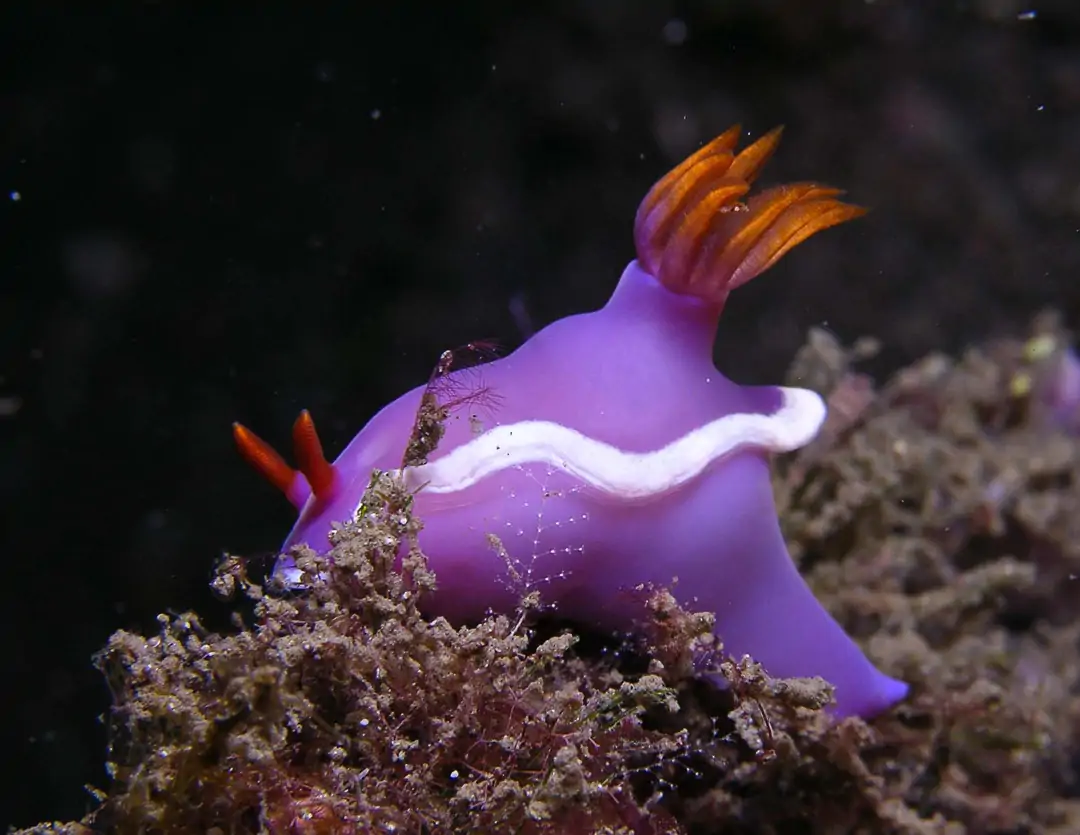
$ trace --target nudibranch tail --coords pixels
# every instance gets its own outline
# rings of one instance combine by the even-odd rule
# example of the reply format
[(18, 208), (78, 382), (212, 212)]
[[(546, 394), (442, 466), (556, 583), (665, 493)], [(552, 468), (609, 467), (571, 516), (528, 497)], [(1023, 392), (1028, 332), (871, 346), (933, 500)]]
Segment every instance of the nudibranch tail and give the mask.
[(241, 456), (261, 475), (274, 486), (281, 490), (295, 507), (301, 509), (313, 493), (318, 500), (327, 500), (333, 496), (337, 486), (337, 476), (333, 465), (326, 460), (310, 413), (305, 409), (297, 419), (293, 427), (294, 454), (300, 469), (292, 469), (270, 445), (239, 423), (233, 423), (233, 436)]
[(722, 305), (730, 291), (768, 269), (794, 246), (819, 231), (865, 214), (865, 209), (836, 199), (842, 191), (813, 183), (791, 184), (772, 188), (741, 202), (779, 144), (782, 129), (777, 127), (737, 154), (733, 153), (741, 130), (736, 125), (683, 161), (651, 188), (639, 207), (635, 221), (635, 242), (638, 260), (642, 267), (671, 291)]

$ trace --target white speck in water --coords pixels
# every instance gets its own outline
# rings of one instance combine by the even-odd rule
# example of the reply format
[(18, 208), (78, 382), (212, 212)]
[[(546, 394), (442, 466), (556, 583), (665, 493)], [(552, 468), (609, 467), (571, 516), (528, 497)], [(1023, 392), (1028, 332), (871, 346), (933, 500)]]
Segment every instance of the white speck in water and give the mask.
[(1030, 10), (1019, 13), (1016, 18), (1021, 21), (1027, 21), (1036, 19), (1038, 13), (1034, 10)]
[(381, 117), (381, 110), (377, 108), (370, 111), (370, 116), (372, 120), (379, 120)]
[(16, 202), (21, 201), (22, 197), (20, 191), (14, 190), (9, 193), (9, 197), (11, 201)]

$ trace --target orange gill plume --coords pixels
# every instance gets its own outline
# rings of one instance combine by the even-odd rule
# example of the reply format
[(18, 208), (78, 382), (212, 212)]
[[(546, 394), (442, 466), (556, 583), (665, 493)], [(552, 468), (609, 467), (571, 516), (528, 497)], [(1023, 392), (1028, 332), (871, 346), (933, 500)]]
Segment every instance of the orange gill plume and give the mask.
[(775, 128), (737, 154), (734, 150), (742, 129), (737, 124), (682, 162), (652, 187), (638, 208), (634, 228), (637, 257), (641, 266), (671, 291), (722, 305), (729, 292), (768, 269), (793, 247), (815, 233), (864, 214), (866, 209), (835, 199), (844, 192), (816, 183), (795, 183), (778, 186), (742, 200), (778, 145), (783, 128)]

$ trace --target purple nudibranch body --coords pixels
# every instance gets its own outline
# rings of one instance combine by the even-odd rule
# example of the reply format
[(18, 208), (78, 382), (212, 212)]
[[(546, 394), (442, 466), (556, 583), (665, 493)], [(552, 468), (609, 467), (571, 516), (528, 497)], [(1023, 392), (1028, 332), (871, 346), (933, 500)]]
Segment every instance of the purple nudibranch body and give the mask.
[[(429, 609), (458, 622), (480, 618), (489, 610), (513, 611), (521, 594), (507, 583), (507, 563), (488, 541), (495, 534), (513, 561), (563, 617), (604, 628), (632, 629), (644, 614), (638, 584), (669, 585), (687, 608), (716, 612), (716, 630), (730, 655), (751, 654), (773, 677), (821, 676), (836, 686), (836, 714), (872, 716), (904, 698), (908, 686), (879, 672), (812, 595), (793, 563), (782, 538), (771, 490), (768, 455), (798, 448), (814, 438), (827, 412), (821, 397), (804, 389), (740, 386), (719, 373), (712, 360), (715, 331), (727, 293), (764, 270), (805, 237), (863, 212), (836, 199), (837, 191), (812, 184), (780, 186), (738, 203), (777, 143), (777, 130), (735, 155), (736, 127), (671, 171), (645, 198), (634, 226), (638, 257), (626, 267), (609, 302), (599, 310), (555, 321), (504, 358), (465, 372), (499, 398), (492, 409), (451, 411), (442, 440), (424, 465), (405, 467), (401, 475), (415, 491), (415, 511), (424, 524), (418, 540), (439, 582)], [(242, 452), (302, 507), (284, 549), (302, 543), (325, 553), (333, 523), (353, 518), (374, 470), (399, 470), (425, 389), (422, 385), (381, 409), (330, 466), (303, 446), (315, 436), (309, 418), (297, 435), (300, 472), (290, 470), (241, 426), (236, 433)], [(296, 572), (287, 554), (275, 570)]]

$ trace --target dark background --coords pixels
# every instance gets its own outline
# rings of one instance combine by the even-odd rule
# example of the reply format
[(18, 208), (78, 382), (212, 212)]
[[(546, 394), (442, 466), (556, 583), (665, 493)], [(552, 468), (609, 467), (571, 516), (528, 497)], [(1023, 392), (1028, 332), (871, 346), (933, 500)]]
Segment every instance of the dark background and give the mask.
[(755, 134), (786, 122), (786, 139), (763, 179), (815, 178), (840, 186), (874, 211), (864, 219), (816, 238), (733, 298), (722, 324), (716, 360), (744, 382), (776, 381), (809, 327), (826, 323), (846, 340), (868, 332), (885, 340), (878, 374), (934, 349), (957, 350), (972, 339), (1022, 331), (1031, 313), (1052, 304), (1080, 322), (1080, 2), (821, 2), (640, 2), (568, 0), (531, 4), (375, 3), (336, 4), (336, 11), (245, 11), (175, 2), (64, 5), (14, 2), (0, 10), (0, 196), (0, 498), (2, 502), (3, 772), (0, 825), (82, 815), (89, 803), (83, 783), (103, 784), (105, 686), (89, 663), (114, 629), (154, 630), (158, 612), (196, 607), (219, 625), (226, 612), (205, 585), (220, 552), (272, 552), (291, 524), (292, 508), (241, 464), (228, 429), (237, 418), (281, 446), (299, 409), (311, 408), (332, 456), (384, 402), (425, 378), (441, 350), (482, 336), (520, 343), (523, 309), (535, 326), (603, 303), (632, 252), (631, 227), (637, 201), (669, 166), (737, 120)]

